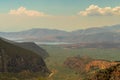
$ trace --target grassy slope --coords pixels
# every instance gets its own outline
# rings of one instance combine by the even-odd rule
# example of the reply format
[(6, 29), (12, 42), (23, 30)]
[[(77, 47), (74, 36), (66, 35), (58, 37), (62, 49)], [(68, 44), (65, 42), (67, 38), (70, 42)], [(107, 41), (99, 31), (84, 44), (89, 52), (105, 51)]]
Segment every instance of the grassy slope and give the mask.
[(73, 71), (67, 68), (63, 65), (63, 63), (67, 57), (79, 55), (82, 56), (89, 56), (95, 59), (103, 59), (110, 60), (114, 60), (118, 61), (120, 58), (120, 50), (118, 49), (65, 49), (61, 47), (57, 46), (41, 46), (45, 49), (46, 49), (50, 56), (51, 57), (47, 58), (46, 62), (48, 67), (52, 70), (52, 69), (56, 69), (57, 71), (55, 75), (53, 77), (54, 80), (75, 80), (79, 77), (78, 74), (77, 74)]

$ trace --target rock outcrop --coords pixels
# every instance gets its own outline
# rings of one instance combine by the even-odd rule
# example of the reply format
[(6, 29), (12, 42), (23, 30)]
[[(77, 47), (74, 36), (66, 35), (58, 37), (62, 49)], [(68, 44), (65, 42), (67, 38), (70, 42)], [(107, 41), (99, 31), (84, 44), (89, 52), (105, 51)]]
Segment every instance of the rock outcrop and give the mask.
[(113, 66), (112, 66), (106, 69), (104, 69), (100, 70), (93, 74), (91, 75), (93, 76), (89, 76), (88, 79), (85, 80), (120, 80), (120, 64), (118, 64)]

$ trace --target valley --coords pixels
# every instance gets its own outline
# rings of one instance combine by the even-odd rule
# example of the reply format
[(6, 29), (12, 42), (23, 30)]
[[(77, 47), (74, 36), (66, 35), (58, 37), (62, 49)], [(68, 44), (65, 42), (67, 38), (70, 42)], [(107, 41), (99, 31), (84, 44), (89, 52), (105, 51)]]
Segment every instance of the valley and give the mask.
[(64, 61), (65, 62), (67, 58), (72, 57), (78, 56), (82, 57), (87, 56), (85, 57), (89, 57), (95, 60), (100, 60), (102, 63), (102, 60), (111, 61), (119, 61), (120, 57), (120, 53), (119, 49), (115, 48), (117, 49), (113, 48), (115, 49), (108, 48), (110, 49), (106, 48), (108, 49), (93, 48), (95, 49), (89, 48), (78, 48), (74, 49), (76, 48), (71, 49), (73, 48), (68, 49), (70, 48), (67, 49), (58, 45), (42, 45), (41, 47), (45, 49), (46, 49), (50, 56), (45, 60), (47, 65), (51, 71), (52, 70), (55, 71), (54, 75), (52, 75), (51, 80), (76, 80), (80, 79), (81, 75), (80, 74), (75, 71), (77, 70), (71, 69), (69, 68), (64, 65)]
[[(31, 80), (75, 80), (89, 80), (89, 78), (93, 79), (92, 78), (96, 77), (97, 73), (95, 72), (102, 70), (109, 71), (108, 67), (109, 68), (118, 64), (120, 64), (120, 60), (119, 62), (120, 56), (119, 44), (115, 43), (88, 43), (68, 44), (64, 43), (60, 44), (37, 44), (33, 42), (15, 42), (7, 39), (1, 38), (0, 39), (0, 47), (4, 49), (6, 54), (3, 53), (3, 56), (1, 52), (1, 57), (0, 68), (2, 72), (2, 68), (5, 72), (6, 73), (0, 73), (1, 78), (0, 79), (5, 80), (3, 79), (12, 80), (14, 79), (19, 80), (30, 80), (31, 77)], [(93, 74), (95, 76), (91, 77), (87, 77)], [(115, 76), (117, 76), (113, 74), (115, 73), (111, 73)], [(43, 76), (44, 74), (47, 76)], [(113, 71), (111, 72), (114, 72), (114, 68)], [(19, 77), (22, 76), (22, 78)]]
[(0, 0), (0, 80), (120, 80), (120, 0)]

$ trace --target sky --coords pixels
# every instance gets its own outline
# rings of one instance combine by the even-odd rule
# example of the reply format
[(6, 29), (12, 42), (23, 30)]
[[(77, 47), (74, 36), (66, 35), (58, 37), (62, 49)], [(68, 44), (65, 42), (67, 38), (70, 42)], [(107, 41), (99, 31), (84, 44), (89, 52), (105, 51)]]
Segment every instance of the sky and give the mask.
[(34, 28), (41, 28), (54, 29), (58, 29), (67, 31), (71, 31), (80, 29), (84, 29), (88, 28), (97, 27), (109, 26), (113, 25), (120, 24), (120, 0), (1, 0), (0, 3), (0, 31), (5, 32), (13, 31), (11, 32), (26, 30)]

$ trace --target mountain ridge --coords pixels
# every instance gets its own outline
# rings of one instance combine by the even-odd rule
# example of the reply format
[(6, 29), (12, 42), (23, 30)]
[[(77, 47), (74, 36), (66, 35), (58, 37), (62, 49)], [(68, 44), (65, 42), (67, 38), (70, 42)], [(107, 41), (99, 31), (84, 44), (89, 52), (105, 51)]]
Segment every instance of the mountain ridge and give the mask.
[(119, 43), (120, 41), (120, 25), (113, 25), (112, 26), (100, 27), (99, 28), (97, 27), (85, 29), (72, 31), (70, 32), (65, 31), (61, 30), (53, 29), (39, 29), (41, 28), (32, 29), (24, 31), (18, 32), (0, 32), (0, 36), (3, 37), (13, 40), (29, 41), (33, 41), (46, 42), (65, 42), (76, 43), (91, 42), (89, 43), (96, 42), (115, 42)]

